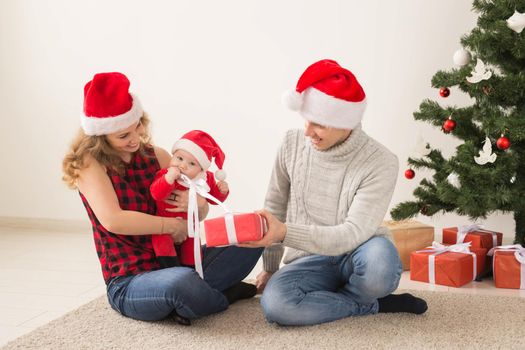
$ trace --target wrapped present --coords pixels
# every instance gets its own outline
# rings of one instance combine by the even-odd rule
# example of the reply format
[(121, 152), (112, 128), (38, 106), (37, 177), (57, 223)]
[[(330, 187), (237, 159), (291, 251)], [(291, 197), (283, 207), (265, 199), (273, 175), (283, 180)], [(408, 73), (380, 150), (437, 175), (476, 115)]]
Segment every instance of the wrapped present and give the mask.
[(500, 246), (490, 250), (488, 254), (493, 257), (493, 273), (495, 285), (498, 288), (525, 289), (525, 248), (518, 244), (514, 245)]
[(411, 280), (455, 287), (460, 287), (475, 279), (479, 272), (485, 269), (487, 250), (483, 248), (470, 248), (470, 242), (447, 246), (434, 242), (428, 249), (415, 251), (411, 255), (411, 261), (410, 276)]
[(457, 227), (443, 228), (443, 235), (442, 244), (453, 244), (467, 242), (472, 242), (471, 246), (478, 248), (485, 248), (489, 250), (494, 247), (502, 244), (502, 240), (503, 234), (499, 232), (491, 231), (483, 229), (481, 225), (464, 225)]
[(244, 242), (251, 241), (256, 241), (261, 239), (266, 231), (266, 223), (264, 218), (260, 215), (256, 213), (246, 213), (236, 214), (228, 213), (224, 216), (205, 220), (204, 225), (206, 241), (207, 246), (211, 247), (233, 245)]
[(386, 221), (382, 224), (389, 228), (395, 245), (401, 259), (404, 270), (410, 270), (410, 254), (415, 251), (430, 246), (434, 240), (434, 227), (412, 220), (405, 220), (403, 221)]

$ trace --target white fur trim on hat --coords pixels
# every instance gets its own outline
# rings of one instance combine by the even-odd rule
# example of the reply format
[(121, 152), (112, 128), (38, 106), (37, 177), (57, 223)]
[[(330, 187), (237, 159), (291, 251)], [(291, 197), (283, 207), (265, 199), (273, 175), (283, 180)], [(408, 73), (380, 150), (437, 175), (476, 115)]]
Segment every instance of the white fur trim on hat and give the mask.
[(290, 89), (285, 92), (282, 97), (282, 102), (285, 106), (291, 110), (295, 111), (299, 111), (301, 108), (304, 101), (303, 100), (303, 95), (295, 90), (296, 89)]
[(202, 148), (192, 141), (184, 138), (181, 138), (175, 142), (172, 148), (172, 155), (176, 150), (180, 149), (184, 150), (192, 154), (197, 160), (202, 168), (206, 170), (210, 167), (211, 163), (207, 155)]
[(137, 121), (139, 121), (143, 114), (143, 111), (141, 103), (135, 95), (131, 94), (133, 100), (131, 109), (125, 113), (117, 116), (100, 117), (81, 115), (81, 125), (86, 135), (105, 135), (117, 132), (127, 128)]
[(306, 119), (319, 124), (325, 126), (341, 129), (353, 129), (359, 124), (362, 119), (366, 106), (366, 98), (359, 102), (353, 102), (342, 100), (326, 94), (310, 86), (303, 93), (303, 103), (299, 113)]

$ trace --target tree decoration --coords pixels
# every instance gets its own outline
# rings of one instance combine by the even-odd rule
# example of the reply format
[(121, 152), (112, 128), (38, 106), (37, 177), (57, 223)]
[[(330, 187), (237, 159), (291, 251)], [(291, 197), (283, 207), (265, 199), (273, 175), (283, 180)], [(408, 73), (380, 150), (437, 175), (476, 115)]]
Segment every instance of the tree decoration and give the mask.
[(470, 76), (466, 78), (467, 81), (471, 83), (477, 83), (483, 80), (487, 80), (492, 76), (492, 72), (487, 68), (482, 60), (478, 58), (477, 63), (473, 71), (472, 71)]
[(450, 117), (443, 123), (443, 127), (442, 128), (445, 133), (448, 133), (454, 130), (456, 126), (456, 122), (452, 119), (452, 116), (448, 116)]
[(414, 158), (421, 158), (429, 155), (431, 151), (431, 150), (428, 144), (423, 139), (421, 135), (419, 135), (416, 141), (416, 143), (412, 151), (412, 155), (410, 155)]
[(470, 52), (462, 48), (456, 51), (453, 56), (453, 61), (455, 65), (460, 66), (464, 66), (468, 64), (470, 62), (471, 58)]
[(453, 172), (448, 175), (447, 180), (451, 185), (457, 189), (459, 189), (461, 186), (458, 173)]
[(510, 146), (511, 144), (509, 139), (502, 134), (500, 138), (497, 140), (496, 145), (500, 150), (507, 150)]
[(520, 34), (525, 27), (525, 13), (521, 13), (517, 11), (515, 11), (513, 15), (507, 19), (507, 27), (508, 27), (517, 33)]
[(480, 165), (484, 165), (488, 163), (494, 163), (497, 157), (496, 153), (492, 153), (492, 147), (490, 139), (487, 136), (484, 142), (484, 144), (483, 149), (479, 151), (479, 155), (478, 157), (474, 157), (475, 162)]
[(449, 88), (445, 87), (441, 87), (439, 91), (440, 96), (445, 98), (449, 96), (450, 94), (450, 92)]
[(411, 169), (407, 169), (404, 174), (407, 179), (413, 179), (415, 176), (415, 171)]

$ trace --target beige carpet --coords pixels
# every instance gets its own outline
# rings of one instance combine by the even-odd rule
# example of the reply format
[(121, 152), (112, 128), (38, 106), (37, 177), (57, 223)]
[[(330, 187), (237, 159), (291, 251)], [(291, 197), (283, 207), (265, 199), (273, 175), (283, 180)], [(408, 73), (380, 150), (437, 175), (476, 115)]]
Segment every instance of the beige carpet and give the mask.
[(112, 310), (103, 296), (40, 328), (7, 344), (2, 350), (13, 349), (171, 349), (197, 349), (201, 350), (220, 349), (364, 349), (480, 349), (485, 348), (524, 349), (523, 336), (525, 328), (525, 298), (466, 295), (451, 293), (424, 292), (413, 292), (426, 299), (430, 310), (423, 316), (403, 314), (383, 314), (350, 318), (326, 324), (307, 327), (282, 327), (268, 324), (263, 317), (257, 298), (235, 304), (223, 313), (197, 321), (190, 327), (182, 327), (171, 321), (148, 323), (124, 318)]

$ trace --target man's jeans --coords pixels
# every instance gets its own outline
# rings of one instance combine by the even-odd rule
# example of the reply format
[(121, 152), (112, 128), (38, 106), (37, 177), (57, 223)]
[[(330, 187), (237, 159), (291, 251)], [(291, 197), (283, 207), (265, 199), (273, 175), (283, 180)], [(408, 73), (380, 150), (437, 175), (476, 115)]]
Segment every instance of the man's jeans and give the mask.
[(267, 285), (262, 296), (261, 303), (266, 319), (270, 322), (275, 322), (282, 325), (307, 325), (323, 323), (355, 315), (373, 314), (378, 312), (378, 304), (377, 299), (386, 296), (395, 290), (398, 286), (402, 270), (402, 266), (398, 253), (391, 241), (384, 237), (373, 237), (351, 253), (338, 256), (329, 256), (311, 255), (296, 260), (282, 268), (272, 276)]
[(234, 246), (219, 248), (204, 248), (203, 264), (204, 280), (200, 278), (193, 268), (181, 267), (175, 267), (142, 273), (134, 276), (118, 277), (111, 280), (107, 288), (107, 294), (109, 302), (112, 308), (124, 315), (138, 320), (152, 321), (164, 319), (175, 310), (179, 315), (190, 319), (194, 319), (225, 310), (229, 306), (226, 298), (221, 292), (244, 279), (254, 267), (262, 253), (262, 249), (239, 248)]

